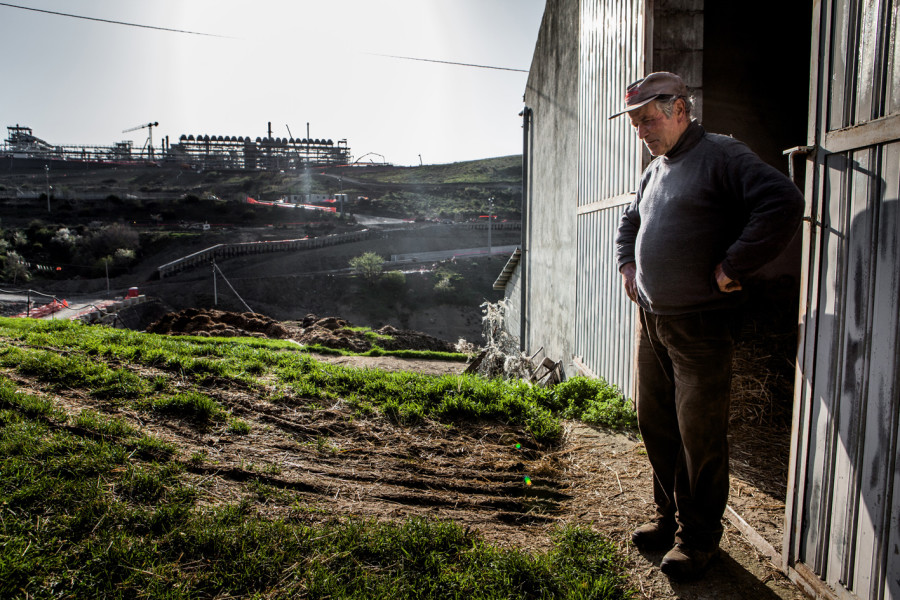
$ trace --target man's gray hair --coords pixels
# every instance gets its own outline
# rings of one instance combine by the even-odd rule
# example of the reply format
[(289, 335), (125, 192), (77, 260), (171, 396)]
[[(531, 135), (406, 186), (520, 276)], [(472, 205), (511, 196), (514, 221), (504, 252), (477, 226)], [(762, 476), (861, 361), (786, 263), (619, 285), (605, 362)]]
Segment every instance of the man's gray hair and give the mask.
[(693, 106), (692, 98), (685, 96), (671, 96), (666, 99), (658, 99), (655, 101), (660, 111), (668, 118), (672, 117), (675, 102), (680, 98), (684, 101), (686, 116), (690, 117)]

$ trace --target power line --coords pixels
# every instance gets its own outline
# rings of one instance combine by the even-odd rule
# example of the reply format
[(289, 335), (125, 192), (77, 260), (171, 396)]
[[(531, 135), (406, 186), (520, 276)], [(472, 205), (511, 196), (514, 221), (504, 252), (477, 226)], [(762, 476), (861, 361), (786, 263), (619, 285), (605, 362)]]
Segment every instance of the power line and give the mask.
[(528, 73), (528, 70), (484, 65), (447, 61), (414, 57), (410, 57), (372, 53), (366, 53), (373, 56), (385, 57), (406, 60), (427, 62), (454, 65), (478, 68), (509, 71)]
[[(230, 39), (235, 39), (230, 36), (170, 28), (92, 17), (42, 9), (1, 2), (0, 6), (2, 6), (35, 12), (110, 24), (122, 25), (132, 27), (202, 36)], [(443, 64), (495, 70), (528, 73), (527, 69), (520, 69), (441, 60), (374, 53), (366, 53), (370, 55), (405, 60)]]
[(41, 13), (80, 19), (111, 24), (123, 25), (133, 27), (172, 32), (203, 36), (223, 38), (230, 38), (230, 36), (225, 36), (214, 34), (184, 30), (133, 23), (72, 14), (29, 7), (0, 2), (0, 6), (3, 6)]

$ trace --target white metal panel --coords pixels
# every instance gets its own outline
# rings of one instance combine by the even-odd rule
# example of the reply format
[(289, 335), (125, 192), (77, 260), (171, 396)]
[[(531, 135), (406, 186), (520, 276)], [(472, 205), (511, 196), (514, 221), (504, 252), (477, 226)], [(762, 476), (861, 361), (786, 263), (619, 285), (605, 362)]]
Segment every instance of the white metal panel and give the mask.
[(876, 260), (874, 310), (871, 353), (885, 364), (870, 377), (870, 396), (873, 400), (867, 416), (872, 431), (877, 431), (877, 435), (867, 436), (867, 454), (873, 457), (872, 466), (876, 467), (875, 458), (879, 457), (883, 473), (875, 469), (863, 475), (863, 481), (893, 480), (893, 485), (886, 485), (884, 500), (886, 508), (881, 527), (885, 556), (883, 576), (886, 581), (883, 598), (900, 599), (900, 504), (900, 385), (900, 335), (896, 334), (900, 327), (900, 267), (900, 179), (900, 144), (896, 143), (886, 147), (883, 156), (884, 198), (888, 199), (881, 208), (879, 237), (892, 242), (880, 245)]
[(885, 89), (886, 100), (884, 104), (885, 108), (885, 114), (895, 114), (900, 113), (900, 44), (897, 43), (896, 36), (896, 32), (900, 31), (900, 6), (895, 4), (892, 12), (890, 16), (890, 22), (888, 26), (888, 31), (894, 34), (890, 40), (887, 54), (888, 58), (887, 63), (887, 79)]

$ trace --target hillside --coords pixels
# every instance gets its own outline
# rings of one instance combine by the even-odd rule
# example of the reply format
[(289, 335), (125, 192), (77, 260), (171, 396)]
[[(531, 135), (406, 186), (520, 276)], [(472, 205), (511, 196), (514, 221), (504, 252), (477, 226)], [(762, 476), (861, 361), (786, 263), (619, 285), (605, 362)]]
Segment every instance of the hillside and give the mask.
[[(499, 218), (518, 219), (521, 194), (521, 157), (513, 156), (459, 163), (418, 167), (360, 166), (313, 168), (298, 172), (232, 171), (200, 171), (173, 164), (111, 167), (99, 169), (0, 173), (0, 216), (5, 224), (27, 224), (28, 219), (66, 219), (69, 224), (114, 216), (130, 221), (151, 222), (150, 214), (159, 214), (161, 223), (176, 223), (180, 220), (219, 222), (239, 224), (247, 221), (265, 223), (298, 219), (283, 211), (267, 207), (255, 207), (255, 213), (247, 212), (246, 197), (271, 202), (289, 194), (348, 194), (347, 212), (406, 217), (470, 219), (484, 213), (491, 197)], [(47, 212), (46, 192), (48, 185), (51, 189), (50, 213)]]
[[(517, 219), (521, 184), (519, 156), (469, 162), (412, 168), (383, 166), (347, 167), (295, 174), (255, 172), (199, 172), (174, 166), (113, 168), (90, 171), (0, 174), (0, 261), (14, 251), (19, 269), (4, 268), (0, 278), (10, 284), (32, 277), (28, 287), (50, 294), (105, 297), (107, 284), (115, 295), (135, 285), (173, 310), (213, 307), (243, 311), (246, 306), (280, 320), (300, 320), (308, 313), (343, 317), (364, 326), (414, 328), (453, 342), (462, 337), (477, 343), (480, 337), (480, 304), (500, 298), (491, 285), (505, 263), (506, 255), (454, 261), (442, 266), (433, 261), (403, 265), (405, 282), (366, 287), (347, 272), (350, 258), (372, 251), (389, 260), (395, 254), (487, 247), (487, 231), (472, 228), (493, 197), (496, 217)], [(159, 282), (156, 267), (216, 245), (325, 236), (370, 228), (379, 230), (363, 242), (310, 251), (221, 260), (218, 290), (209, 269), (196, 269)], [(350, 198), (342, 215), (246, 203), (247, 195), (266, 201), (302, 191), (325, 194), (346, 193)], [(521, 234), (516, 228), (493, 231), (493, 246), (518, 245)], [(48, 180), (53, 189), (48, 213), (46, 197), (31, 197), (46, 189)], [(209, 231), (196, 228), (199, 222), (211, 225)], [(21, 267), (22, 263), (42, 265), (40, 269)], [(386, 264), (386, 271), (402, 267)]]

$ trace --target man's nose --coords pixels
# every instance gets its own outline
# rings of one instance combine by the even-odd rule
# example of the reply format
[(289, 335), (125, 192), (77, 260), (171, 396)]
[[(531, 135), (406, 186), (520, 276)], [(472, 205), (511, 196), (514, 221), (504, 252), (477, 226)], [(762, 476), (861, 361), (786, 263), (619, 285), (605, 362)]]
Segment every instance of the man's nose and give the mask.
[(642, 140), (646, 137), (648, 133), (648, 129), (646, 125), (642, 124), (637, 127), (637, 134), (639, 139)]

